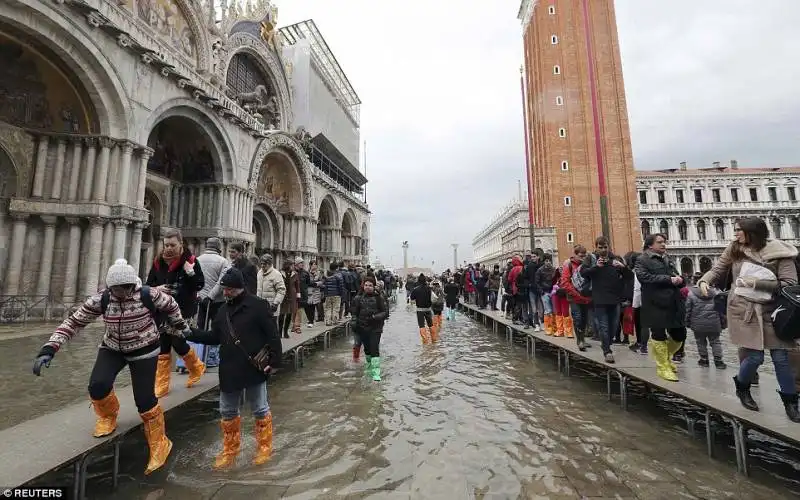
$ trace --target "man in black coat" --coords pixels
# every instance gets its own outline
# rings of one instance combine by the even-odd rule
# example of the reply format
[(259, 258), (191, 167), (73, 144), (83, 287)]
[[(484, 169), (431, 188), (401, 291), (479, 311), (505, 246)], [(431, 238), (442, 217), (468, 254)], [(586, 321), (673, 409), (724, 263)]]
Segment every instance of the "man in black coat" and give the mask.
[[(241, 420), (239, 412), (239, 405), (243, 395), (248, 402), (255, 418), (255, 431), (257, 447), (254, 465), (264, 464), (270, 457), (272, 449), (272, 419), (267, 397), (267, 382), (269, 375), (282, 363), (282, 346), (275, 319), (268, 303), (247, 292), (242, 274), (238, 269), (232, 268), (227, 271), (220, 281), (226, 301), (212, 323), (210, 331), (195, 330), (186, 339), (208, 345), (220, 345), (220, 363), (219, 368), (221, 425), (224, 437), (222, 452), (216, 458), (214, 467), (218, 469), (232, 466), (241, 448)], [(263, 357), (268, 360), (263, 369), (259, 364), (258, 359)]]
[(252, 263), (245, 254), (243, 244), (237, 242), (229, 245), (229, 258), (233, 267), (239, 270), (242, 274), (244, 281), (245, 288), (250, 295), (257, 296), (258, 270), (257, 266)]

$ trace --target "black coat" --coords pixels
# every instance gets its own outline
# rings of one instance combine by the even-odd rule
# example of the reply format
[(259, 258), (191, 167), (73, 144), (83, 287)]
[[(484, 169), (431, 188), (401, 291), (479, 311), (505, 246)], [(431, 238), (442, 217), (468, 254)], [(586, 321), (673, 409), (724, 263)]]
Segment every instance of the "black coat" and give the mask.
[(635, 270), (636, 276), (641, 284), (642, 304), (640, 311), (641, 328), (655, 328), (659, 329), (680, 328), (685, 326), (685, 303), (679, 291), (684, 285), (674, 285), (669, 278), (680, 275), (675, 266), (667, 255), (661, 255), (651, 252), (646, 252), (637, 259)]
[(592, 302), (595, 305), (616, 305), (621, 303), (624, 299), (624, 281), (627, 277), (632, 276), (632, 273), (623, 263), (621, 267), (614, 267), (611, 261), (618, 260), (622, 262), (617, 256), (609, 253), (607, 257), (608, 262), (602, 266), (597, 265), (599, 257), (593, 259), (588, 256), (584, 261), (581, 267), (581, 274), (591, 281), (592, 288), (591, 292)]
[(359, 335), (382, 333), (384, 323), (388, 316), (388, 306), (386, 301), (382, 296), (377, 293), (367, 294), (362, 293), (356, 296), (353, 301), (350, 311), (354, 329)]
[(256, 266), (251, 263), (247, 257), (242, 256), (233, 262), (233, 266), (240, 270), (243, 276), (245, 284), (245, 288), (250, 295), (257, 295), (258, 277), (257, 279), (258, 271)]
[[(270, 350), (270, 366), (278, 369), (282, 360), (282, 344), (277, 328), (277, 323), (267, 302), (245, 292), (231, 302), (223, 304), (211, 325), (211, 331), (193, 330), (193, 335), (187, 336), (187, 340), (208, 345), (220, 345), (219, 381), (221, 392), (232, 392), (264, 382), (268, 377), (252, 364), (245, 352), (254, 357), (266, 344)], [(241, 343), (237, 346), (231, 337), (227, 317)]]
[[(183, 254), (170, 265), (160, 256), (154, 259), (154, 263), (149, 273), (145, 284), (152, 287), (164, 285), (171, 285), (175, 288), (173, 296), (178, 304), (182, 317), (188, 321), (197, 313), (198, 299), (197, 293), (203, 289), (205, 282), (203, 272), (199, 263), (191, 252), (185, 249)], [(187, 260), (193, 264), (194, 276), (187, 275), (183, 267)], [(166, 315), (159, 314), (155, 321), (159, 326), (166, 321)]]

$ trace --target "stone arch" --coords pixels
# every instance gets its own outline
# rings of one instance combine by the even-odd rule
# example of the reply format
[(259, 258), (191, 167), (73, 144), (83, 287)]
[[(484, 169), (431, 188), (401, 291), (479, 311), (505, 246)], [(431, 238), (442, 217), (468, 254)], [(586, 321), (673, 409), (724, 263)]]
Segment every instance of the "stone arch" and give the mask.
[[(159, 2), (152, 0), (138, 0), (136, 4), (136, 11), (134, 15), (143, 23), (148, 25), (162, 41), (185, 59), (189, 61), (201, 72), (211, 71), (211, 38), (207, 26), (206, 17), (201, 10), (200, 2), (189, 0), (176, 0), (169, 2)], [(177, 16), (175, 12), (169, 12), (171, 21), (169, 25), (150, 12), (158, 3), (161, 8), (178, 10)], [(157, 19), (156, 23), (151, 22), (152, 19)]]
[(341, 223), (341, 247), (344, 255), (358, 255), (360, 250), (358, 241), (359, 237), (359, 233), (356, 216), (351, 208), (347, 208), (344, 212)]
[(302, 210), (297, 214), (309, 216), (315, 213), (313, 190), (314, 182), (310, 170), (307, 156), (297, 141), (286, 133), (275, 133), (264, 139), (258, 146), (251, 163), (248, 181), (249, 189), (258, 197), (257, 187), (261, 176), (261, 170), (268, 156), (272, 154), (278, 154), (289, 160), (292, 164), (302, 189)]
[[(234, 165), (236, 165), (235, 150), (223, 124), (204, 107), (191, 99), (183, 98), (178, 98), (166, 102), (153, 111), (143, 127), (138, 142), (149, 144), (156, 127), (167, 120), (176, 119), (182, 119), (191, 124), (207, 139), (212, 147), (209, 153), (213, 161), (214, 181), (226, 184), (235, 184), (235, 178)], [(159, 150), (156, 150), (150, 162), (158, 161)]]
[[(26, 44), (42, 52), (49, 52), (55, 60), (49, 60), (55, 67), (64, 66), (61, 70), (65, 77), (74, 81), (73, 86), (85, 92), (87, 103), (91, 103), (91, 110), (94, 115), (93, 126), (84, 131), (117, 137), (128, 137), (129, 131), (128, 119), (130, 110), (127, 92), (113, 65), (104, 57), (94, 41), (80, 30), (75, 29), (70, 20), (54, 7), (62, 4), (43, 2), (26, 3), (24, 9), (17, 8), (15, 2), (0, 2), (0, 31), (17, 38), (24, 37)], [(35, 44), (27, 43), (31, 39)]]
[(255, 196), (257, 201), (266, 201), (280, 213), (289, 213), (302, 214), (304, 210), (305, 189), (298, 169), (295, 162), (285, 149), (279, 148), (269, 151), (263, 160), (255, 190)]
[(699, 264), (700, 268), (699, 270), (701, 273), (705, 273), (710, 270), (713, 266), (713, 261), (710, 257), (706, 256), (701, 256), (699, 260)]
[(280, 58), (262, 39), (244, 31), (240, 31), (230, 35), (227, 40), (226, 45), (227, 54), (223, 62), (219, 76), (222, 81), (226, 81), (227, 76), (231, 61), (236, 54), (243, 53), (249, 54), (261, 68), (274, 86), (274, 90), (277, 94), (281, 117), (279, 129), (290, 132), (293, 120), (290, 88), (284, 65)]
[(255, 254), (259, 256), (265, 253), (273, 251), (279, 248), (281, 244), (280, 239), (281, 229), (280, 220), (273, 208), (263, 203), (259, 203), (254, 206), (253, 215), (253, 230), (255, 234), (255, 240), (254, 244)]
[(11, 154), (1, 142), (0, 145), (0, 212), (4, 212), (7, 208), (7, 202), (9, 199), (17, 196), (18, 188), (17, 184), (18, 176), (18, 169)]
[[(268, 89), (268, 95), (276, 97), (278, 108), (278, 118), (274, 128), (289, 132), (289, 125), (287, 121), (291, 108), (291, 104), (288, 100), (288, 96), (284, 96), (279, 89), (280, 87), (280, 79), (274, 75), (265, 57), (265, 52), (258, 52), (254, 47), (248, 46), (244, 46), (238, 48), (227, 60), (225, 75), (226, 88), (228, 89), (228, 94), (232, 99), (236, 99), (236, 94), (230, 86), (231, 71), (234, 60), (238, 57), (245, 57), (249, 63), (253, 64), (264, 79), (264, 83)], [(255, 92), (255, 84), (252, 88), (248, 88), (243, 91), (247, 92)]]
[(689, 276), (693, 275), (694, 269), (694, 265), (692, 259), (688, 257), (682, 257), (680, 260), (680, 271), (682, 275), (689, 275)]
[(331, 195), (326, 195), (321, 201), (319, 206), (318, 217), (319, 225), (333, 226), (337, 226), (337, 221), (339, 220), (338, 211), (335, 201)]

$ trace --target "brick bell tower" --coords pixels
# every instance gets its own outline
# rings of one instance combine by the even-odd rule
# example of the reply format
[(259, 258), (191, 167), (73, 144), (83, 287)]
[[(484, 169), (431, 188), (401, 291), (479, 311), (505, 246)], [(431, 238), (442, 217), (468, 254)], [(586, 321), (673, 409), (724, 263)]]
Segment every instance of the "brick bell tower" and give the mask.
[(537, 227), (555, 226), (558, 252), (563, 258), (572, 254), (572, 246), (579, 243), (591, 249), (597, 236), (604, 234), (611, 239), (612, 249), (618, 254), (641, 249), (632, 150), (613, 0), (522, 0), (519, 16), (523, 26), (524, 51), (523, 90), (528, 179), (530, 190), (532, 216)]

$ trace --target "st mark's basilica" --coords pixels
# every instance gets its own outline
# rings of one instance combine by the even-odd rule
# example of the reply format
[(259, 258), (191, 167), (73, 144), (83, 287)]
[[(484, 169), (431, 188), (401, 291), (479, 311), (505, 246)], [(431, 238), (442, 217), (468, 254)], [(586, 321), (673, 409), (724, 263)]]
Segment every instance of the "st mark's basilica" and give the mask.
[(227, 244), (244, 241), (250, 254), (274, 253), (278, 265), (286, 258), (316, 259), (323, 267), (332, 261), (365, 262), (369, 246), (369, 211), (362, 192), (367, 181), (359, 169), (359, 98), (312, 20), (279, 28), (277, 8), (266, 0), (2, 0), (0, 8), (0, 295), (73, 304), (102, 285), (103, 271), (118, 257), (126, 257), (144, 277), (159, 249), (160, 237), (169, 228), (179, 228), (195, 253), (202, 252), (205, 239), (215, 235)]

